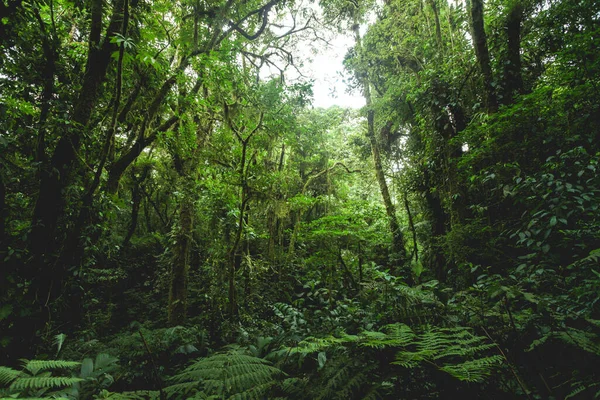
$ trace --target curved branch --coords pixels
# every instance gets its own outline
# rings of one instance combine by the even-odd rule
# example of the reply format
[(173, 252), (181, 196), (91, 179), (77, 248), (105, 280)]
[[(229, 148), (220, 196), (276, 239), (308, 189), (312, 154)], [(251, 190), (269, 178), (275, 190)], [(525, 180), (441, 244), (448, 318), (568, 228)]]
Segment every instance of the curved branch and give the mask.
[(362, 171), (357, 169), (356, 170), (352, 170), (347, 167), (343, 162), (337, 161), (332, 166), (321, 171), (309, 177), (306, 182), (302, 190), (303, 195), (306, 191), (310, 183), (319, 177), (326, 173), (333, 170), (334, 169), (339, 166), (343, 167), (346, 171), (348, 173), (357, 173)]
[[(268, 21), (268, 15), (272, 7), (282, 0), (271, 0), (261, 8), (254, 10), (249, 13), (237, 23), (232, 22), (234, 21), (228, 21), (231, 28), (243, 36), (248, 40), (252, 41), (258, 38), (264, 31), (267, 25)], [(247, 20), (247, 19), (256, 14), (261, 14), (262, 23), (258, 30), (254, 34), (250, 34), (239, 26)]]

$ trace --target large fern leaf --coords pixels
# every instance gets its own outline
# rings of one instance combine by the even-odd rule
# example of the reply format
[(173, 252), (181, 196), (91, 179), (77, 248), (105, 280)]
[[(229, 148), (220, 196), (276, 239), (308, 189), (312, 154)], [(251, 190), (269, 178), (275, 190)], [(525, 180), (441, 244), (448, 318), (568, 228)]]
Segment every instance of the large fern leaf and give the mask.
[(70, 386), (84, 380), (80, 378), (68, 377), (55, 377), (49, 376), (45, 377), (39, 376), (34, 376), (32, 377), (20, 377), (13, 381), (10, 387), (10, 391), (19, 391), (31, 389), (58, 388)]
[(192, 392), (200, 389), (209, 396), (216, 395), (226, 399), (262, 399), (277, 382), (277, 378), (284, 374), (280, 370), (274, 367), (266, 360), (259, 358), (242, 354), (236, 351), (230, 351), (226, 353), (217, 354), (210, 357), (198, 359), (181, 373), (174, 376), (171, 380), (174, 384), (164, 389), (169, 395), (173, 395)]
[(415, 336), (414, 345), (403, 349), (396, 354), (396, 360), (392, 363), (407, 368), (413, 368), (424, 362), (437, 366), (440, 370), (448, 373), (455, 378), (469, 382), (482, 382), (503, 362), (503, 358), (499, 355), (484, 356), (486, 352), (496, 345), (489, 343), (487, 338), (472, 334), (468, 328), (457, 327), (455, 328), (431, 328), (420, 335)]
[(45, 371), (55, 369), (72, 369), (81, 365), (81, 363), (72, 361), (58, 360), (25, 360), (24, 367), (29, 372), (34, 375), (41, 371)]

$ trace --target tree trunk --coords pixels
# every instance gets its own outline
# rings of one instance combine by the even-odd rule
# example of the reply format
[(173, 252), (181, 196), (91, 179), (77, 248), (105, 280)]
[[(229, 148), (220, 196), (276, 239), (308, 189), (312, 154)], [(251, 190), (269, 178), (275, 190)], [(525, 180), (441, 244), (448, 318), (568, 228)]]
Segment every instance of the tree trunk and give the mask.
[[(400, 267), (402, 271), (396, 271), (403, 275), (407, 283), (412, 283), (412, 274), (409, 268), (404, 265), (406, 261), (406, 250), (404, 246), (404, 238), (397, 219), (395, 207), (392, 202), (391, 198), (383, 170), (379, 147), (375, 133), (375, 114), (373, 108), (371, 94), (370, 83), (366, 72), (360, 81), (363, 87), (363, 95), (365, 99), (367, 111), (367, 136), (369, 140), (373, 159), (376, 176), (385, 207), (390, 231), (392, 235), (392, 249), (391, 260), (395, 267)], [(357, 47), (360, 48), (361, 44), (361, 39), (357, 24), (355, 24), (355, 39)]]
[[(107, 189), (109, 193), (117, 193), (119, 182), (122, 176), (130, 165), (134, 162), (144, 149), (156, 140), (158, 133), (165, 132), (169, 130), (179, 122), (179, 116), (174, 115), (154, 130), (151, 134), (146, 135), (167, 95), (176, 82), (177, 73), (185, 69), (189, 64), (188, 60), (184, 59), (177, 68), (177, 72), (167, 80), (163, 84), (156, 94), (140, 127), (137, 139), (133, 146), (121, 155), (110, 167), (107, 185)], [(202, 85), (202, 80), (199, 79), (189, 93), (183, 95), (183, 97), (197, 93)], [(184, 113), (190, 103), (185, 102), (180, 105), (179, 115)]]
[(523, 82), (521, 72), (521, 59), (520, 54), (521, 48), (520, 44), (521, 36), (521, 24), (523, 16), (523, 8), (521, 4), (515, 3), (511, 8), (508, 14), (506, 23), (507, 41), (507, 58), (504, 64), (504, 85), (503, 83), (504, 91), (503, 104), (512, 104), (515, 93), (522, 93), (523, 89)]
[[(115, 31), (119, 32), (122, 21), (124, 0), (117, 0), (113, 9), (113, 13), (103, 42), (100, 46), (102, 11), (102, 1), (95, 0), (91, 5), (92, 22), (87, 63), (81, 90), (73, 109), (72, 123), (63, 127), (63, 131), (48, 165), (41, 170), (38, 196), (33, 213), (29, 247), (32, 256), (25, 275), (32, 282), (28, 292), (34, 302), (44, 309), (61, 293), (68, 266), (57, 263), (52, 261), (59, 246), (56, 235), (58, 221), (64, 214), (66, 204), (65, 189), (72, 181), (72, 173), (77, 162), (77, 154), (91, 115), (99, 96), (102, 84), (106, 76), (112, 53), (117, 47), (111, 42), (110, 37)], [(48, 315), (37, 322), (43, 324)]]
[(446, 278), (447, 266), (446, 258), (440, 242), (446, 233), (446, 228), (448, 217), (444, 210), (438, 193), (433, 193), (430, 189), (432, 185), (429, 172), (424, 170), (424, 185), (425, 197), (427, 208), (427, 216), (431, 224), (431, 235), (428, 256), (428, 269), (433, 272), (436, 279), (440, 282), (445, 282)]
[(493, 79), (486, 35), (484, 25), (483, 4), (483, 0), (471, 0), (471, 6), (470, 10), (471, 16), (471, 30), (477, 59), (484, 81), (484, 87), (486, 95), (486, 106), (488, 112), (496, 112), (498, 105), (496, 94), (492, 84)]
[[(385, 207), (390, 231), (392, 235), (392, 258), (396, 264), (402, 265), (406, 260), (406, 251), (404, 245), (404, 238), (396, 216), (396, 210), (391, 198), (383, 170), (379, 146), (374, 131), (374, 112), (372, 109), (367, 111), (367, 121), (368, 125), (367, 134), (370, 142), (376, 176)], [(371, 106), (371, 101), (367, 99), (367, 107)], [(366, 88), (364, 92), (369, 92)], [(408, 275), (406, 278), (411, 279)]]
[[(7, 247), (6, 226), (6, 222), (8, 215), (6, 203), (6, 187), (5, 185), (2, 171), (0, 171), (0, 256), (3, 256), (3, 252)], [(3, 271), (0, 275), (4, 275)]]
[(406, 193), (404, 193), (403, 199), (409, 222), (409, 226), (412, 234), (413, 240), (413, 246), (414, 250), (415, 262), (418, 262), (418, 253), (417, 236), (415, 227), (411, 212), (410, 207)]
[(143, 183), (139, 182), (135, 182), (132, 191), (132, 206), (130, 222), (128, 230), (125, 238), (122, 245), (123, 248), (129, 245), (130, 241), (134, 234), (137, 227), (141, 202), (142, 194), (140, 186)]
[(189, 193), (186, 193), (181, 201), (179, 215), (179, 222), (176, 228), (174, 254), (171, 273), (171, 282), (169, 295), (168, 318), (168, 323), (172, 326), (184, 324), (187, 312), (187, 295), (189, 268), (190, 254), (194, 221), (194, 203)]
[(436, 0), (429, 0), (430, 5), (434, 14), (434, 18), (436, 31), (436, 39), (438, 46), (441, 52), (443, 45), (441, 30), (441, 27), (439, 15), (439, 11), (438, 6)]

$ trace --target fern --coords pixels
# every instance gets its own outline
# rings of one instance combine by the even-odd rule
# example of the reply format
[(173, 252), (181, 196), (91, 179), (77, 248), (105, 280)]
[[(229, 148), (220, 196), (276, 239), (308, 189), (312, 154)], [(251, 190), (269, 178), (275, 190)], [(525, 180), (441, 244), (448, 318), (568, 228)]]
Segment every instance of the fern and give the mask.
[(215, 395), (228, 399), (262, 399), (278, 381), (277, 378), (283, 374), (280, 370), (270, 365), (268, 361), (255, 357), (242, 354), (237, 351), (230, 351), (226, 353), (217, 354), (210, 357), (198, 359), (181, 373), (174, 376), (171, 381), (175, 383), (164, 390), (170, 395), (184, 393), (197, 392), (201, 389), (208, 396)]
[(55, 369), (72, 369), (81, 365), (81, 363), (72, 361), (56, 360), (33, 360), (29, 361), (26, 361), (23, 367), (33, 375), (37, 375), (41, 371), (45, 371)]
[(492, 355), (492, 356), (471, 360), (458, 364), (449, 364), (442, 367), (439, 369), (448, 373), (457, 379), (469, 382), (483, 382), (486, 378), (490, 376), (493, 371), (498, 365), (502, 363), (503, 359), (500, 355)]
[(0, 366), (0, 385), (4, 386), (8, 384), (18, 377), (20, 374), (20, 372), (7, 367)]
[(543, 344), (547, 341), (553, 339), (557, 339), (567, 344), (581, 349), (589, 353), (600, 356), (600, 344), (598, 341), (598, 336), (594, 334), (571, 327), (567, 327), (564, 331), (553, 331), (532, 342), (528, 350), (528, 352)]
[[(23, 395), (32, 395), (37, 398), (45, 394), (50, 390), (62, 389), (69, 387), (73, 387), (84, 380), (80, 378), (68, 376), (52, 376), (52, 370), (61, 369), (73, 369), (82, 363), (62, 360), (24, 360), (22, 371), (18, 371), (5, 367), (0, 367), (0, 386), (8, 386), (8, 392), (1, 393), (13, 397), (17, 396), (24, 399)], [(62, 393), (52, 392), (52, 398), (66, 398)]]
[(393, 324), (386, 327), (383, 329), (388, 333), (374, 332), (367, 332), (369, 331), (362, 332), (363, 339), (360, 343), (361, 346), (382, 349), (380, 348), (393, 347), (401, 347), (406, 346), (414, 340), (415, 335), (407, 325), (403, 324)]
[(405, 349), (398, 352), (396, 356), (396, 361), (392, 363), (407, 368), (413, 368), (424, 362), (434, 366), (460, 380), (470, 382), (482, 382), (502, 363), (503, 359), (500, 355), (495, 355), (478, 358), (480, 353), (484, 353), (496, 345), (485, 342), (486, 338), (473, 335), (467, 328), (458, 327), (456, 328), (433, 328), (415, 337), (414, 350)]
[[(69, 398), (65, 397), (56, 397), (52, 396), (54, 397), (19, 397), (16, 399), (21, 400), (66, 400), (70, 400)], [(14, 399), (16, 398), (12, 397), (7, 398), (1, 397), (0, 400), (16, 400)]]
[(66, 387), (82, 381), (84, 379), (71, 377), (54, 377), (50, 376), (46, 377), (40, 376), (34, 376), (32, 377), (21, 377), (17, 379), (11, 384), (10, 389), (12, 391), (20, 391), (32, 389), (46, 389)]
[(322, 338), (310, 337), (299, 343), (297, 347), (288, 350), (290, 354), (298, 353), (304, 355), (355, 344), (361, 347), (374, 349), (397, 348), (401, 349), (396, 355), (396, 360), (391, 363), (406, 368), (415, 368), (425, 363), (433, 366), (460, 380), (470, 382), (482, 382), (502, 363), (503, 359), (500, 355), (480, 356), (496, 346), (492, 343), (489, 343), (486, 338), (472, 334), (469, 329), (464, 327), (448, 328), (431, 328), (420, 334), (416, 333), (408, 326), (404, 324), (393, 324), (385, 327), (384, 332), (364, 331), (358, 335), (349, 335), (345, 334), (338, 337), (330, 336)]
[(156, 400), (160, 399), (160, 391), (149, 391), (147, 390), (133, 391), (118, 393), (110, 392), (106, 390), (102, 390), (99, 395), (95, 396), (96, 399), (101, 400), (139, 400)]
[(357, 365), (353, 363), (351, 358), (341, 357), (328, 368), (326, 372), (331, 372), (331, 374), (324, 373), (322, 378), (325, 384), (318, 398), (323, 400), (332, 399), (336, 399), (343, 400), (355, 398), (357, 393), (361, 393), (363, 388), (368, 388), (377, 387), (378, 383), (372, 381), (374, 369), (374, 365)]
[[(565, 400), (576, 397), (581, 394), (585, 394), (587, 396), (584, 398), (592, 398), (596, 399), (600, 398), (600, 390), (597, 390), (600, 385), (600, 382), (588, 383), (579, 381), (571, 385), (572, 389), (570, 393), (565, 396)], [(595, 395), (592, 397), (593, 390), (596, 390)]]

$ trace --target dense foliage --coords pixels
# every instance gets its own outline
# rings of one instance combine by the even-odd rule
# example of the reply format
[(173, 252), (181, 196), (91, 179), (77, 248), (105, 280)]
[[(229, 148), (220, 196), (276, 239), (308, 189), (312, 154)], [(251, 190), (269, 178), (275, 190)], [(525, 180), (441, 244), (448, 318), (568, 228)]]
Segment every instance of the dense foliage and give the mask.
[[(434, 0), (320, 0), (179, 0), (4, 0), (0, 8), (0, 398), (125, 399), (420, 399), (469, 398), (588, 399), (600, 397), (600, 180), (600, 3), (590, 0), (469, 0), (465, 3)], [(312, 82), (303, 76), (306, 43), (326, 43), (338, 34), (355, 41), (345, 58), (347, 89), (364, 97), (364, 109), (312, 108)]]

